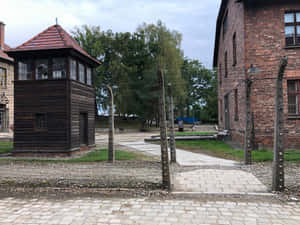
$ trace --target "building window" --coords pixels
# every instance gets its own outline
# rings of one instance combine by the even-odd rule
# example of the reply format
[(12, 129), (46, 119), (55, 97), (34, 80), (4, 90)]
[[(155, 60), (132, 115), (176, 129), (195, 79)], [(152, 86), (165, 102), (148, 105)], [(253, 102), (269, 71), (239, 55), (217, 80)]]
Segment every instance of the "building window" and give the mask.
[(225, 53), (224, 59), (225, 67), (225, 78), (229, 77), (228, 76), (228, 55), (226, 51)]
[(92, 71), (90, 67), (87, 67), (87, 83), (88, 85), (92, 85)]
[(226, 33), (228, 29), (228, 11), (227, 11), (224, 18), (223, 23), (223, 38), (224, 38)]
[(285, 23), (285, 34), (286, 46), (291, 46), (300, 45), (300, 12), (288, 12), (290, 13), (285, 13), (284, 19)]
[(6, 88), (7, 78), (7, 76), (6, 69), (2, 68), (0, 68), (0, 87), (2, 88)]
[(233, 38), (233, 65), (234, 67), (237, 63), (237, 48), (236, 37), (236, 33), (234, 33)]
[(36, 80), (43, 80), (48, 79), (48, 59), (38, 59), (40, 60), (36, 60), (36, 70), (35, 68), (36, 76)]
[(223, 101), (222, 100), (218, 101), (220, 102), (220, 111), (219, 109), (220, 117), (220, 121), (223, 121)]
[(222, 65), (220, 62), (219, 67), (219, 82), (221, 86), (222, 83)]
[(47, 129), (47, 118), (45, 113), (37, 113), (35, 119), (36, 125), (36, 129), (40, 129), (39, 130), (43, 129)]
[(238, 89), (235, 89), (234, 92), (235, 107), (235, 121), (238, 121), (239, 120), (238, 109)]
[(32, 66), (32, 62), (29, 60), (25, 60), (23, 61), (19, 61), (18, 64), (18, 80), (31, 80)]
[(299, 115), (300, 113), (300, 80), (290, 80), (287, 82), (288, 88), (288, 114), (295, 115)]
[(77, 64), (75, 60), (71, 59), (70, 62), (70, 76), (72, 80), (77, 80)]
[(83, 64), (79, 63), (79, 81), (83, 83), (85, 83), (85, 68)]
[(66, 67), (65, 58), (53, 58), (52, 71), (53, 69), (52, 76), (53, 74), (53, 79), (59, 79), (66, 78)]

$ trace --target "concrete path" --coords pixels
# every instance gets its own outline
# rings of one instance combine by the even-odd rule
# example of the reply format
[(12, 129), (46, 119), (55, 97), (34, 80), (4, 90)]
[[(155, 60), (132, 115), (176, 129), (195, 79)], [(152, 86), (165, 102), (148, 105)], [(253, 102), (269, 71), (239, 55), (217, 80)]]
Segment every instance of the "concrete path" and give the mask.
[[(230, 166), (230, 167), (234, 166), (238, 164), (236, 161), (228, 160), (220, 158), (212, 157), (207, 155), (194, 153), (187, 151), (179, 149), (176, 149), (177, 163), (182, 166)], [(161, 152), (160, 145), (151, 144), (143, 142), (144, 141), (141, 141), (137, 142), (121, 142), (118, 144), (122, 145), (135, 149), (142, 152), (142, 153), (155, 155), (159, 157)]]
[(216, 225), (228, 225), (299, 225), (300, 223), (300, 207), (299, 203), (290, 203), (284, 204), (265, 202), (245, 202), (223, 201), (176, 200), (124, 199), (109, 199), (85, 198), (65, 200), (4, 198), (0, 200), (0, 225), (86, 225), (130, 225), (134, 224), (147, 225), (203, 225), (207, 224)]

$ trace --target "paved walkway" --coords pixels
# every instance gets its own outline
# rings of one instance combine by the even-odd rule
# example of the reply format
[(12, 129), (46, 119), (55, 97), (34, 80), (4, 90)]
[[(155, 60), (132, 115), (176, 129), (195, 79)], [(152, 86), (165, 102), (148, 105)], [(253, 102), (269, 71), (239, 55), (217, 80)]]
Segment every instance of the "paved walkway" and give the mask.
[(200, 169), (176, 174), (173, 181), (174, 185), (174, 192), (194, 192), (210, 194), (260, 194), (268, 192), (266, 186), (261, 183), (257, 178), (250, 173), (245, 172), (240, 170), (226, 169)]
[(94, 199), (86, 198), (67, 200), (25, 199), (6, 198), (0, 200), (0, 225), (23, 225), (27, 224), (36, 225), (98, 225), (125, 224), (130, 225), (134, 224), (149, 225), (203, 225), (207, 224), (214, 225), (218, 224), (223, 225), (229, 224), (234, 225), (300, 225), (300, 204), (290, 203), (284, 205), (280, 204), (266, 202), (254, 203), (223, 201), (172, 200), (123, 199)]
[[(253, 174), (243, 171), (238, 167), (239, 163), (235, 161), (212, 157), (207, 155), (194, 153), (176, 148), (177, 161), (180, 166), (185, 167), (196, 167), (195, 169), (191, 169), (186, 172), (181, 172), (173, 174), (173, 178), (172, 183), (174, 192), (187, 192), (211, 194), (260, 194), (268, 192), (267, 187), (260, 182)], [(133, 134), (116, 135), (116, 142), (121, 145), (149, 155), (160, 156), (161, 151), (160, 149), (160, 145), (150, 144), (143, 141), (143, 133)], [(100, 142), (106, 140), (108, 136), (97, 136), (96, 140)]]
[[(173, 177), (173, 186), (175, 192), (187, 192), (210, 193), (235, 194), (258, 193), (267, 193), (267, 187), (260, 182), (255, 176), (250, 173), (242, 171), (235, 167), (239, 164), (235, 161), (212, 157), (207, 155), (194, 153), (185, 150), (177, 149), (176, 151), (177, 157), (177, 161), (180, 166), (202, 166), (206, 167), (209, 166), (209, 169), (205, 168), (181, 173), (176, 173)], [(143, 142), (120, 142), (119, 144), (136, 149), (146, 154), (150, 154), (160, 156), (160, 146)]]
[[(236, 161), (228, 160), (220, 158), (212, 157), (207, 155), (194, 153), (187, 151), (179, 149), (176, 149), (177, 163), (182, 166), (230, 166), (230, 167), (234, 166), (238, 164)], [(160, 156), (161, 152), (160, 145), (157, 145), (143, 142), (143, 141), (138, 141), (133, 142), (119, 142), (120, 145), (122, 145), (126, 146), (130, 148), (133, 148), (146, 154), (150, 154), (158, 156)]]

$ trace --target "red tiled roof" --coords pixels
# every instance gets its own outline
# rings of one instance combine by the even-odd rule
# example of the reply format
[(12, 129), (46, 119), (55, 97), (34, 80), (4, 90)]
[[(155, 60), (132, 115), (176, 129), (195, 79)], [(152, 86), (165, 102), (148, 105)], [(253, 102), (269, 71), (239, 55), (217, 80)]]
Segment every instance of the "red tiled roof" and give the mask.
[(44, 31), (34, 37), (21, 45), (15, 48), (13, 48), (9, 49), (10, 52), (29, 51), (40, 50), (59, 49), (72, 48), (74, 49), (91, 60), (98, 64), (102, 64), (100, 62), (92, 57), (85, 51), (84, 51), (74, 39), (59, 25), (53, 25), (48, 28)]
[(0, 49), (0, 58), (13, 62), (14, 61), (13, 58), (9, 57), (4, 51), (9, 50), (8, 49), (10, 48), (8, 45), (4, 44), (4, 50), (3, 52), (3, 50)]

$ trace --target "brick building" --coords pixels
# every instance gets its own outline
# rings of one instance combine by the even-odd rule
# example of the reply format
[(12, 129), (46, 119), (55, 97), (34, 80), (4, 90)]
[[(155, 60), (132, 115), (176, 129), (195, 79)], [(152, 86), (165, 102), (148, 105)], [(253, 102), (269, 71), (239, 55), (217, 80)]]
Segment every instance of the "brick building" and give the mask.
[(6, 132), (10, 131), (9, 127), (13, 124), (14, 120), (13, 118), (14, 114), (13, 108), (14, 110), (13, 88), (13, 84), (14, 70), (13, 59), (8, 56), (4, 51), (10, 47), (5, 44), (5, 24), (2, 22), (0, 22), (0, 132)]
[[(270, 148), (273, 144), (273, 132), (275, 112), (275, 79), (277, 75), (279, 63), (282, 56), (288, 56), (289, 62), (284, 77), (284, 89), (285, 145), (288, 148), (295, 148), (300, 149), (300, 4), (299, 0), (222, 0), (217, 22), (214, 58), (214, 66), (218, 71), (219, 97), (219, 126), (221, 130), (228, 130), (232, 141), (241, 145), (244, 141), (246, 110), (245, 98), (246, 92), (245, 79), (248, 75), (253, 81), (251, 89), (250, 108), (254, 126), (253, 133), (253, 137), (255, 146), (261, 148)], [(251, 66), (254, 73), (249, 73)]]

